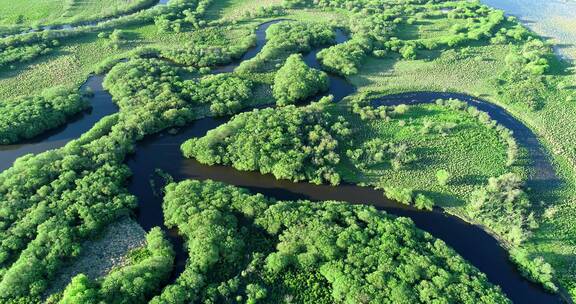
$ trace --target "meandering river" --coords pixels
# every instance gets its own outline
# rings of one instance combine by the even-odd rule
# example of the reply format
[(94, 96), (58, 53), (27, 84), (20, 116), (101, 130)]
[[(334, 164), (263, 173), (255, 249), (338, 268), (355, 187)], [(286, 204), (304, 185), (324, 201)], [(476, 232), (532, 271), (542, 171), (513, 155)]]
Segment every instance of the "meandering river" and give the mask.
[(52, 130), (48, 131), (41, 135), (15, 144), (5, 145), (0, 145), (0, 172), (10, 167), (17, 158), (30, 153), (38, 154), (45, 151), (62, 147), (71, 140), (78, 138), (84, 133), (91, 129), (101, 118), (114, 113), (118, 111), (118, 107), (113, 103), (110, 94), (102, 88), (103, 76), (97, 75), (93, 75), (82, 85), (81, 90), (89, 88), (93, 91), (94, 95), (90, 100), (91, 108), (76, 115), (64, 125)]
[[(139, 201), (138, 221), (146, 231), (156, 226), (163, 227), (162, 206), (162, 198), (159, 187), (155, 189), (149, 185), (152, 179), (157, 186), (163, 183), (155, 173), (157, 168), (171, 175), (175, 180), (192, 179), (204, 180), (209, 179), (246, 188), (255, 193), (260, 193), (282, 200), (308, 199), (313, 201), (336, 200), (359, 204), (369, 204), (396, 216), (410, 217), (418, 227), (443, 240), (467, 260), (487, 275), (491, 282), (500, 286), (507, 296), (516, 303), (562, 303), (557, 295), (549, 294), (540, 287), (524, 278), (509, 260), (507, 251), (500, 246), (497, 240), (477, 226), (469, 224), (455, 217), (438, 210), (433, 212), (422, 212), (386, 199), (381, 191), (353, 185), (327, 186), (318, 186), (306, 183), (294, 183), (254, 172), (242, 172), (230, 167), (203, 165), (194, 160), (184, 158), (180, 150), (181, 144), (189, 138), (203, 136), (209, 131), (227, 122), (230, 118), (206, 118), (198, 120), (175, 135), (166, 132), (150, 136), (138, 144), (135, 154), (131, 155), (127, 162), (134, 174), (129, 185), (130, 192), (137, 196)], [(535, 153), (532, 158), (539, 161), (537, 165), (547, 169), (542, 177), (546, 179), (555, 176), (554, 169), (545, 155), (534, 133), (502, 108), (476, 99), (465, 94), (434, 93), (422, 94), (418, 93), (404, 96), (398, 95), (376, 101), (382, 103), (393, 103), (402, 99), (407, 103), (417, 103), (430, 102), (438, 98), (457, 98), (468, 102), (489, 113), (492, 118), (518, 133), (519, 142)], [(335, 102), (355, 92), (355, 88), (343, 78), (329, 74), (330, 82), (330, 94), (334, 95)], [(265, 30), (278, 20), (260, 25), (257, 31), (257, 46), (245, 56), (241, 60), (250, 59), (261, 50), (265, 42)], [(172, 234), (172, 239), (178, 248), (177, 267), (176, 273), (184, 268), (186, 256), (181, 239)], [(303, 57), (309, 66), (321, 68), (315, 56), (321, 49), (316, 49)], [(216, 73), (232, 71), (240, 63), (234, 63), (229, 66), (217, 68)], [(343, 31), (337, 31), (337, 43), (345, 42), (347, 38)]]
[[(157, 188), (151, 185), (150, 180), (161, 182), (155, 172), (158, 167), (178, 180), (190, 178), (201, 180), (210, 179), (246, 188), (253, 192), (257, 192), (282, 200), (308, 199), (313, 201), (336, 200), (359, 204), (370, 204), (393, 215), (411, 218), (417, 226), (444, 241), (468, 261), (486, 274), (491, 282), (500, 286), (506, 295), (516, 303), (561, 303), (560, 297), (546, 292), (540, 286), (525, 279), (509, 260), (507, 252), (499, 245), (498, 241), (480, 228), (437, 210), (432, 212), (422, 212), (386, 199), (380, 191), (353, 185), (342, 185), (337, 187), (316, 185), (277, 180), (272, 176), (251, 172), (241, 172), (229, 167), (202, 165), (193, 160), (183, 158), (179, 145), (189, 138), (203, 136), (208, 131), (228, 121), (228, 117), (199, 119), (175, 135), (165, 132), (147, 137), (137, 145), (136, 152), (128, 158), (127, 163), (133, 174), (128, 186), (129, 190), (138, 197), (139, 205), (136, 219), (145, 230), (158, 226), (165, 228), (162, 213), (162, 198)], [(102, 76), (92, 76), (85, 85), (94, 88), (95, 95), (92, 100), (93, 110), (58, 130), (21, 145), (3, 146), (0, 150), (0, 167), (4, 169), (10, 166), (17, 157), (27, 153), (37, 153), (58, 147), (86, 132), (96, 121), (116, 110), (110, 95), (101, 88)], [(470, 100), (487, 107), (481, 109), (512, 130), (529, 129), (498, 106), (482, 102), (466, 95), (443, 93), (442, 97)], [(335, 96), (335, 102), (355, 92), (355, 88), (344, 79), (330, 74), (330, 93)], [(174, 276), (183, 270), (187, 256), (180, 237), (173, 231), (169, 234), (177, 253), (177, 265)], [(426, 102), (435, 96), (418, 93), (411, 95), (398, 95), (383, 99), (379, 102)], [(259, 25), (257, 32), (257, 45), (244, 56), (243, 60), (250, 59), (260, 51), (265, 43), (265, 29), (276, 21)], [(539, 146), (536, 136), (528, 131), (519, 142), (530, 149), (530, 141)], [(316, 59), (317, 49), (305, 56), (306, 63), (315, 68), (320, 66)], [(548, 173), (555, 176), (552, 166), (545, 155), (536, 155), (533, 159), (539, 159), (543, 164), (536, 164), (551, 169)], [(237, 62), (228, 66), (219, 68), (215, 72), (227, 72), (238, 66)], [(346, 35), (338, 30), (337, 43), (346, 41)]]

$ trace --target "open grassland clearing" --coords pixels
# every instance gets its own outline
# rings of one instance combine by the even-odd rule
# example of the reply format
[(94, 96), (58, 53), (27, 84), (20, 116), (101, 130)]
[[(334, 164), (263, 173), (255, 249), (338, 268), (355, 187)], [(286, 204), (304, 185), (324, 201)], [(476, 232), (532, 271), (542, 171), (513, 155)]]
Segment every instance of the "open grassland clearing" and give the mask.
[(151, 5), (158, 1), (153, 0), (20, 0), (16, 1), (4, 1), (0, 2), (0, 30), (3, 26), (7, 28), (14, 27), (33, 27), (43, 25), (52, 25), (90, 21), (112, 16), (131, 11)]
[[(393, 186), (417, 190), (424, 193), (431, 198), (439, 205), (445, 207), (464, 207), (474, 189), (482, 186), (490, 177), (502, 175), (510, 170), (506, 165), (506, 146), (501, 141), (496, 130), (487, 127), (468, 115), (437, 105), (411, 105), (406, 112), (388, 121), (377, 119), (364, 122), (356, 115), (349, 115), (337, 109), (338, 114), (345, 115), (352, 126), (362, 126), (354, 138), (353, 145), (346, 145), (343, 149), (354, 149), (375, 138), (380, 138), (394, 144), (405, 144), (409, 153), (414, 154), (416, 158), (400, 170), (394, 170), (388, 158), (364, 168), (358, 168), (348, 162), (344, 162), (341, 170), (346, 173), (342, 178), (348, 182), (378, 186)], [(436, 175), (439, 170), (447, 170), (450, 175), (450, 182), (445, 185), (439, 184)], [(514, 166), (513, 171), (521, 176), (526, 176), (525, 163)], [(427, 128), (431, 131), (423, 131)], [(444, 127), (442, 131), (437, 130)]]

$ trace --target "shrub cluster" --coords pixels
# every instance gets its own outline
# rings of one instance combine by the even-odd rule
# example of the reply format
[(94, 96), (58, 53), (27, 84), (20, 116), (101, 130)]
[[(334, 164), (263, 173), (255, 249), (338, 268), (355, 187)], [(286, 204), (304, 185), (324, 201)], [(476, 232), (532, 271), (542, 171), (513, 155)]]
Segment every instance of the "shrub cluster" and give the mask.
[(266, 32), (267, 42), (263, 49), (254, 58), (242, 62), (238, 68), (238, 72), (254, 72), (275, 67), (275, 64), (283, 62), (288, 56), (294, 53), (304, 53), (310, 51), (315, 47), (333, 43), (335, 38), (335, 34), (330, 26), (321, 23), (307, 22), (286, 21), (271, 25)]
[(347, 150), (346, 154), (352, 163), (358, 168), (363, 170), (375, 165), (383, 163), (385, 160), (389, 160), (390, 164), (394, 170), (399, 170), (416, 160), (416, 155), (408, 152), (408, 148), (406, 144), (398, 143), (389, 143), (380, 138), (376, 138), (363, 142), (360, 148)]
[[(170, 244), (164, 237), (162, 231), (158, 228), (154, 228), (146, 235), (146, 245), (129, 254), (130, 258), (127, 265), (114, 270), (101, 279), (93, 280), (83, 274), (77, 275), (65, 289), (61, 298), (57, 303), (64, 304), (73, 304), (82, 303), (89, 304), (108, 303), (112, 304), (119, 303), (144, 303), (154, 295), (158, 293), (172, 272), (174, 257), (174, 253)], [(55, 296), (47, 302), (56, 302)]]
[(273, 94), (276, 99), (278, 105), (282, 106), (295, 103), (306, 100), (311, 97), (328, 90), (329, 84), (328, 76), (324, 72), (308, 67), (300, 54), (294, 54), (289, 56), (284, 65), (278, 71), (274, 79)]
[(526, 194), (522, 188), (523, 184), (519, 177), (512, 173), (508, 173), (501, 176), (490, 178), (486, 186), (474, 191), (467, 207), (469, 215), (476, 220), (486, 225), (502, 236), (507, 240), (514, 244), (519, 244), (527, 238), (529, 234), (529, 230), (533, 228), (537, 225), (533, 213), (529, 211), (530, 203)]

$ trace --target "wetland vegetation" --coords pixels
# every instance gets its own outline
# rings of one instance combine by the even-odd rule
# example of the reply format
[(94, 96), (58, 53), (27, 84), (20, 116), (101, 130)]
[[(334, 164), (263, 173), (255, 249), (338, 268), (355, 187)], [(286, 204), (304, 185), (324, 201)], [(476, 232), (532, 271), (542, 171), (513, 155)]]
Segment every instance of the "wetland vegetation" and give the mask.
[[(0, 38), (0, 139), (3, 144), (22, 142), (62, 125), (89, 107), (90, 91), (77, 89), (94, 71), (105, 75), (103, 83), (119, 111), (102, 119), (87, 132), (60, 148), (22, 156), (0, 174), (0, 301), (10, 303), (144, 303), (228, 302), (411, 303), (506, 303), (530, 297), (545, 302), (576, 297), (573, 260), (576, 254), (575, 204), (576, 137), (572, 131), (576, 82), (571, 65), (555, 56), (550, 45), (510, 16), (477, 2), (462, 1), (282, 0), (172, 0), (159, 7), (145, 1), (128, 1), (113, 10), (96, 10), (91, 4), (71, 2), (77, 12), (55, 17), (53, 8), (42, 8), (46, 15), (25, 15), (25, 6), (16, 7), (24, 17), (0, 16), (1, 31), (14, 34)], [(409, 220), (369, 207), (330, 201), (280, 200), (214, 181), (175, 181), (159, 167), (160, 184), (142, 182), (138, 187), (150, 187), (163, 199), (162, 210), (150, 215), (160, 219), (149, 230), (145, 241), (125, 254), (124, 262), (97, 278), (80, 273), (56, 291), (50, 286), (61, 270), (90, 256), (81, 255), (86, 244), (100, 237), (107, 226), (147, 210), (141, 206), (156, 200), (153, 196), (142, 199), (127, 188), (132, 180), (141, 180), (127, 164), (152, 135), (170, 137), (205, 117), (225, 117), (208, 132), (198, 133), (173, 149), (201, 163), (269, 174), (277, 179), (345, 187), (351, 184), (376, 189), (395, 202), (432, 213), (443, 211), (483, 228), (509, 252), (509, 259), (526, 278), (524, 285), (497, 286), (477, 269), (488, 266), (470, 264), (441, 240), (419, 229)], [(72, 24), (105, 19), (98, 23), (28, 32), (29, 25)], [(390, 94), (435, 91), (439, 99)], [(111, 0), (100, 8), (115, 7)], [(462, 241), (474, 247), (474, 239)]]

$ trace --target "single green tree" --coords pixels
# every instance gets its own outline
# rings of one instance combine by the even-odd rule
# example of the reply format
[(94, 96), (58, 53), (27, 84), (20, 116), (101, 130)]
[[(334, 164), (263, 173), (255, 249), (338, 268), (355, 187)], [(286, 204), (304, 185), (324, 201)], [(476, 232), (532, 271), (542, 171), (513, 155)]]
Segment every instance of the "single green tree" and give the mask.
[(451, 176), (451, 174), (447, 171), (443, 169), (436, 171), (436, 177), (439, 185), (445, 186), (446, 185), (449, 183)]
[(423, 210), (429, 210), (429, 211), (433, 210), (434, 205), (434, 201), (426, 196), (422, 194), (418, 194), (415, 199), (414, 204), (416, 208)]

